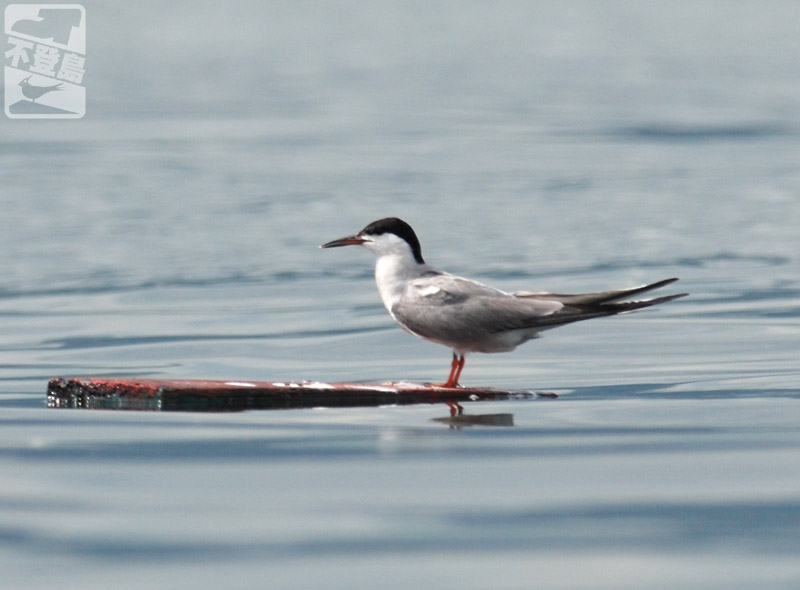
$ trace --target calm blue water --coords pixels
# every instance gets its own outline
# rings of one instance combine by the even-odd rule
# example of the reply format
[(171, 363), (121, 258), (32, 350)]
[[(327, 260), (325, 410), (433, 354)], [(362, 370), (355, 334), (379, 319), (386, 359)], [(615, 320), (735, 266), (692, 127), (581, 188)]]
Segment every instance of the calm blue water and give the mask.
[[(87, 117), (71, 122), (0, 120), (0, 197), (5, 223), (0, 234), (0, 569), (9, 588), (70, 588), (458, 587), (465, 588), (794, 588), (800, 584), (797, 531), (800, 520), (800, 157), (800, 7), (789, 1), (762, 6), (711, 2), (632, 6), (622, 2), (373, 4), (338, 2), (266, 6), (242, 0), (224, 9), (213, 3), (87, 3)], [(429, 263), (511, 290), (585, 291), (628, 286), (677, 275), (691, 297), (651, 312), (569, 326), (508, 354), (469, 357), (462, 383), (557, 391), (559, 401), (467, 403), (469, 414), (513, 413), (515, 427), (452, 429), (431, 420), (448, 415), (446, 406), (269, 412), (211, 415), (47, 410), (46, 379), (60, 374), (233, 379), (441, 380), (449, 369), (449, 350), (411, 338), (392, 324), (373, 287), (371, 254), (356, 250), (321, 251), (316, 246), (388, 215), (402, 216), (416, 228)]]

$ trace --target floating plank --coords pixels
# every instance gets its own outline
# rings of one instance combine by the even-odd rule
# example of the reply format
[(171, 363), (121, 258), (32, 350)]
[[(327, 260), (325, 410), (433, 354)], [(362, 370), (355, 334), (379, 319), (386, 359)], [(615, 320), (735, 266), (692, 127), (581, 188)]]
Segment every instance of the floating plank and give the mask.
[(50, 380), (48, 385), (47, 402), (49, 408), (74, 408), (164, 411), (202, 411), (217, 412), (259, 409), (278, 409), (328, 407), (358, 407), (442, 403), (487, 400), (554, 398), (557, 394), (517, 390), (505, 390), (490, 388), (450, 388), (401, 382), (380, 384), (332, 383), (314, 381), (284, 382), (151, 379), (123, 378), (57, 377)]

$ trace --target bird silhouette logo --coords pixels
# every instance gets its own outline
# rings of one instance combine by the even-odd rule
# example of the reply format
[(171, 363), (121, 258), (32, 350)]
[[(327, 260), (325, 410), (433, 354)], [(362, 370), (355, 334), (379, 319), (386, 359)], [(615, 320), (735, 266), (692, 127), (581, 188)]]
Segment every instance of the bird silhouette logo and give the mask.
[(8, 4), (4, 11), (4, 31), (7, 48), (4, 52), (4, 104), (6, 116), (10, 118), (82, 118), (86, 110), (86, 18), (84, 6), (76, 4)]
[(40, 86), (31, 84), (30, 80), (32, 76), (28, 76), (28, 77), (20, 81), (18, 85), (22, 88), (22, 94), (36, 104), (36, 99), (52, 91), (62, 90), (63, 82), (48, 86)]

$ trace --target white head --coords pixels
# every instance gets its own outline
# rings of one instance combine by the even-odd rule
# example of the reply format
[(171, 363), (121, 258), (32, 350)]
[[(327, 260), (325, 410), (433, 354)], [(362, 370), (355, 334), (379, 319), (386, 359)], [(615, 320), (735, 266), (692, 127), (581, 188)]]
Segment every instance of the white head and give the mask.
[(421, 265), (425, 264), (421, 251), (419, 240), (411, 226), (401, 219), (392, 217), (378, 220), (369, 224), (357, 234), (338, 239), (324, 244), (320, 248), (326, 248), (356, 245), (362, 246), (373, 252), (377, 257), (394, 256)]

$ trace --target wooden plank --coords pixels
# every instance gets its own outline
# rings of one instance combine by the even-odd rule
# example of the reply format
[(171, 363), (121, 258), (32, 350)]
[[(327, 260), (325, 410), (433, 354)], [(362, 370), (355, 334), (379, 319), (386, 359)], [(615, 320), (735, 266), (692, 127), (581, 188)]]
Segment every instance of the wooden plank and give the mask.
[(205, 411), (218, 412), (257, 409), (277, 409), (327, 407), (364, 407), (388, 405), (447, 403), (488, 400), (555, 398), (557, 394), (517, 390), (505, 390), (490, 388), (446, 388), (438, 386), (407, 383), (366, 384), (300, 381), (292, 382), (150, 379), (103, 377), (55, 377), (48, 382), (47, 403), (50, 408), (118, 409), (127, 410), (174, 411)]

